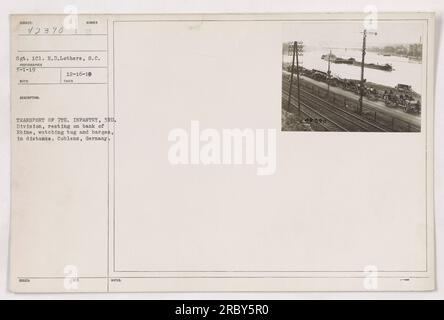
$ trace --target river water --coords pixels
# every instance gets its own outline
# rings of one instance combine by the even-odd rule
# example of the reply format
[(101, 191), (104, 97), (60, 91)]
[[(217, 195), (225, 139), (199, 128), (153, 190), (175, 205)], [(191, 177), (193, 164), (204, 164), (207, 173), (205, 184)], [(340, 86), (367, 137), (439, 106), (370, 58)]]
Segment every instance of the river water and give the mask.
[[(388, 63), (392, 65), (394, 70), (390, 72), (380, 70), (365, 68), (365, 77), (368, 81), (393, 87), (400, 83), (410, 85), (415, 92), (421, 93), (422, 85), (422, 63), (418, 62), (413, 62), (406, 58), (394, 56), (383, 56), (373, 52), (366, 52), (365, 63), (375, 63), (384, 64)], [(306, 51), (300, 59), (301, 65), (308, 69), (315, 69), (326, 72), (328, 69), (328, 62), (320, 58), (324, 54), (328, 54), (329, 49), (320, 50), (314, 50)], [(357, 66), (331, 63), (331, 71), (333, 76), (344, 78), (360, 80), (361, 67)], [(332, 49), (332, 54), (342, 58), (348, 58), (352, 57), (361, 62), (361, 50)], [(283, 58), (285, 62), (291, 63), (293, 57), (286, 54), (284, 54)]]

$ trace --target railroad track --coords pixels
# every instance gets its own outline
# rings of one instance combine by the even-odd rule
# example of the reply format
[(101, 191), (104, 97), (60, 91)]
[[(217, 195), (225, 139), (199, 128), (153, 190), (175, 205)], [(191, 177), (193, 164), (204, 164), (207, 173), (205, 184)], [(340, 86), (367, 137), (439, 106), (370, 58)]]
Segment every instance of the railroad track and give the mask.
[[(339, 124), (335, 121), (324, 115), (323, 115), (303, 102), (301, 102), (301, 113), (305, 115), (308, 119), (322, 119), (326, 122), (315, 122), (314, 124), (318, 125), (326, 131), (348, 131), (346, 128)], [(291, 106), (298, 110), (297, 102), (296, 98), (292, 97), (290, 102)], [(289, 96), (288, 91), (283, 90), (283, 97), (287, 97), (285, 100), (287, 104), (288, 101), (288, 96)]]
[[(315, 110), (324, 117), (328, 117), (331, 120), (347, 130), (344, 131), (354, 131), (377, 132), (385, 132), (389, 130), (375, 123), (373, 123), (361, 117), (339, 107), (321, 98), (316, 96), (309, 92), (301, 88), (301, 102)], [(284, 84), (283, 89), (288, 95), (289, 84)], [(297, 90), (296, 86), (294, 90)]]
[(351, 112), (337, 106), (321, 98), (316, 96), (309, 92), (301, 88), (301, 94), (306, 97), (309, 101), (314, 103), (318, 102), (324, 107), (331, 108), (340, 115), (344, 116), (348, 119), (352, 119), (355, 125), (359, 126), (362, 130), (373, 132), (385, 132), (390, 131), (382, 126), (378, 124), (372, 122)]

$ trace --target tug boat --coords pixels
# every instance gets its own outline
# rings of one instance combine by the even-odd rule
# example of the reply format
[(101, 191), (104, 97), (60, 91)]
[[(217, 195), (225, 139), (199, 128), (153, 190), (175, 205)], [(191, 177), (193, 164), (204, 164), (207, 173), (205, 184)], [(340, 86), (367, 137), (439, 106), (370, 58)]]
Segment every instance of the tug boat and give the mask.
[[(340, 64), (345, 64), (357, 66), (361, 67), (362, 63), (353, 58), (343, 59), (345, 58), (338, 57), (332, 54), (325, 54), (321, 56), (321, 60), (329, 61), (329, 59), (331, 63)], [(394, 70), (391, 64), (380, 64), (370, 63), (366, 63), (365, 62), (364, 67), (368, 68), (373, 69), (390, 72)]]

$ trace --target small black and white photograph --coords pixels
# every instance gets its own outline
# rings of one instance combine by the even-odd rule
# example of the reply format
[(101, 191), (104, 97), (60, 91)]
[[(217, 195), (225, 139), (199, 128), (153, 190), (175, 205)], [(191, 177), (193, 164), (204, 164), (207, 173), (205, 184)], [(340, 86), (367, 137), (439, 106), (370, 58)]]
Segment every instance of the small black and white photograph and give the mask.
[(425, 63), (423, 58), (424, 26), (421, 22), (411, 21), (375, 21), (371, 28), (361, 21), (308, 22), (290, 23), (284, 25), (282, 51), (282, 131), (321, 131), (344, 132), (420, 132), (422, 104), (421, 95), (423, 88), (423, 74)]

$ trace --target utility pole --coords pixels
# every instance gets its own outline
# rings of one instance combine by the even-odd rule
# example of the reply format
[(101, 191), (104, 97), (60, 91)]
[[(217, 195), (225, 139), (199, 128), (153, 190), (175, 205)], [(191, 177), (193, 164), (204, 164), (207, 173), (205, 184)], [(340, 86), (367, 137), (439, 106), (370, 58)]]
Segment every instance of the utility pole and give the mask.
[(363, 34), (362, 54), (361, 67), (361, 76), (360, 85), (359, 92), (360, 90), (359, 106), (357, 111), (360, 115), (361, 114), (363, 109), (363, 100), (365, 84), (364, 72), (366, 49), (366, 42), (367, 34), (377, 35), (377, 33), (375, 32), (370, 32), (368, 33), (366, 29), (364, 29)]
[(298, 44), (299, 43), (295, 42), (296, 46), (296, 55), (297, 73), (297, 85), (298, 89), (297, 93), (298, 107), (298, 113), (300, 116), (301, 111), (300, 94), (300, 76), (299, 59), (299, 51)]
[(289, 93), (288, 102), (288, 106), (287, 108), (289, 112), (291, 109), (291, 97), (292, 93), (293, 77), (294, 73), (295, 57), (297, 54), (297, 42), (296, 40), (293, 44), (293, 52), (292, 63), (290, 81)]
[(293, 84), (294, 71), (295, 67), (295, 61), (296, 63), (297, 87), (298, 91), (297, 90), (298, 109), (299, 115), (301, 110), (300, 93), (300, 76), (299, 59), (299, 55), (301, 55), (302, 46), (302, 42), (294, 41), (293, 46), (293, 54), (291, 72), (290, 82), (288, 106), (288, 110), (290, 110), (291, 106), (291, 96)]
[(366, 43), (367, 31), (368, 30), (364, 29), (363, 34), (362, 57), (361, 64), (361, 73), (360, 90), (359, 107), (357, 111), (360, 115), (362, 113), (363, 105), (364, 85), (364, 67), (365, 61), (366, 47)]
[(328, 58), (328, 65), (327, 78), (328, 76), (327, 80), (328, 88), (327, 92), (327, 96), (329, 96), (330, 90), (330, 82), (331, 68), (330, 70), (331, 62), (331, 57), (332, 53), (331, 50), (330, 50)]

